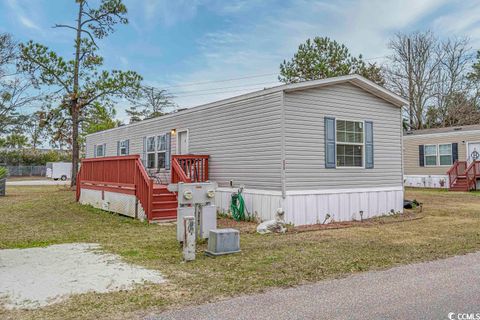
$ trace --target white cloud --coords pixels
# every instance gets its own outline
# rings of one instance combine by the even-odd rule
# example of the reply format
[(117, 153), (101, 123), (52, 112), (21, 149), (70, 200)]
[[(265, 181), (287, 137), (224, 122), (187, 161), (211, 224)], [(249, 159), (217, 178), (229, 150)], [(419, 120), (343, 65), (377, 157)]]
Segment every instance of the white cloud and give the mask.
[[(142, 0), (143, 6), (145, 21), (152, 26), (156, 25), (159, 22), (166, 26), (172, 26), (177, 23), (183, 21), (187, 21), (196, 15), (198, 6), (200, 5), (200, 1), (196, 0), (192, 1), (184, 0), (177, 0), (173, 1), (167, 0)], [(139, 5), (137, 1), (134, 1), (135, 5)]]
[[(160, 74), (157, 79), (150, 79), (150, 84), (178, 93), (176, 100), (182, 107), (193, 106), (273, 85), (278, 82), (277, 75), (281, 61), (291, 58), (299, 44), (310, 38), (317, 36), (328, 36), (346, 45), (354, 55), (362, 54), (366, 59), (380, 57), (372, 60), (382, 63), (389, 52), (386, 44), (395, 32), (407, 32), (433, 27), (434, 16), (439, 14), (442, 8), (451, 4), (449, 0), (358, 0), (320, 1), (304, 0), (276, 3), (272, 0), (258, 1), (235, 0), (227, 2), (219, 0), (171, 1), (161, 1), (147, 0), (143, 4), (146, 20), (169, 27), (179, 23), (189, 23), (198, 13), (206, 10), (218, 16), (222, 21), (222, 28), (210, 31), (197, 39), (192, 45), (198, 53), (183, 61), (185, 72), (172, 75)], [(450, 28), (464, 32), (465, 30), (474, 31), (473, 24), (479, 30), (476, 17), (480, 16), (479, 7), (465, 4), (462, 9), (451, 10), (445, 15), (435, 20), (435, 26), (450, 24)], [(221, 79), (244, 78), (232, 81), (221, 81)], [(245, 78), (250, 75), (265, 75), (261, 77)]]
[[(244, 20), (242, 24), (233, 21), (231, 28), (206, 34), (197, 42), (202, 54), (189, 61), (193, 69), (189, 74), (179, 75), (174, 79), (170, 78), (167, 82), (176, 84), (219, 80), (249, 75), (270, 74), (266, 77), (251, 79), (242, 79), (234, 81), (217, 82), (195, 86), (175, 87), (175, 91), (182, 92), (176, 99), (181, 106), (192, 106), (253, 90), (251, 84), (263, 81), (271, 85), (275, 84), (280, 62), (291, 57), (299, 45), (309, 37), (320, 36), (328, 36), (347, 45), (354, 55), (362, 53), (365, 58), (384, 56), (387, 52), (386, 44), (392, 33), (409, 28), (443, 4), (446, 0), (436, 0), (418, 1), (414, 0), (396, 1), (366, 0), (358, 1), (314, 2), (305, 0), (282, 6), (272, 6), (267, 15), (254, 10), (254, 19)], [(237, 89), (226, 90), (220, 88), (237, 86)], [(241, 91), (241, 84), (251, 89)], [(262, 85), (256, 87), (261, 90)], [(201, 65), (195, 69), (195, 65)]]
[(449, 10), (435, 19), (432, 24), (434, 28), (435, 32), (447, 36), (463, 36), (467, 35), (471, 40), (473, 45), (476, 47), (480, 47), (480, 7), (478, 2), (457, 2), (456, 10)]
[(40, 30), (40, 27), (39, 27), (30, 19), (24, 16), (20, 15), (19, 16), (19, 21), (26, 27), (31, 29)]
[(34, 15), (32, 11), (28, 9), (26, 10), (23, 5), (24, 5), (15, 0), (8, 0), (7, 2), (10, 8), (20, 23), (20, 24), (29, 29), (34, 30), (38, 32), (41, 32), (42, 30), (38, 25), (32, 18)]

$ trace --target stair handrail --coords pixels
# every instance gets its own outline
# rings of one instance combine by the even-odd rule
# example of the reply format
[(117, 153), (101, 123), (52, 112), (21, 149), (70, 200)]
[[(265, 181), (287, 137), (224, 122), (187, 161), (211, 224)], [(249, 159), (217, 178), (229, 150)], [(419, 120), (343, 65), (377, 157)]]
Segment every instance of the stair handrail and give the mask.
[(136, 165), (135, 168), (135, 180), (134, 178), (135, 190), (136, 196), (143, 208), (147, 217), (147, 220), (150, 220), (152, 213), (153, 192), (153, 188), (154, 184), (153, 179), (151, 179), (146, 171), (144, 166), (138, 155), (135, 161)]
[(454, 184), (454, 183), (458, 176), (458, 167), (460, 162), (457, 160), (456, 159), (454, 163), (451, 167), (447, 172), (447, 174), (449, 178), (449, 187), (451, 188)]
[(466, 174), (468, 190), (475, 189), (476, 189), (476, 179), (480, 172), (477, 172), (477, 161), (475, 160), (470, 163), (466, 170)]
[(191, 179), (187, 176), (185, 172), (181, 166), (177, 158), (172, 158), (172, 179), (171, 177), (172, 183), (184, 182), (187, 183), (191, 182)]
[(208, 181), (208, 163), (209, 155), (199, 155), (189, 154), (187, 155), (172, 155), (172, 159), (171, 182), (174, 183), (183, 182), (187, 183), (192, 182), (201, 182)]

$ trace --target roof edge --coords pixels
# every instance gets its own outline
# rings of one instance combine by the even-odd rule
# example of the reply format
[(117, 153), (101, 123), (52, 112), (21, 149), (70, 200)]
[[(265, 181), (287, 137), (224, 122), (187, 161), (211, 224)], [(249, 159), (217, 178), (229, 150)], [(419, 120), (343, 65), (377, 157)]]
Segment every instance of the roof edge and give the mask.
[[(347, 75), (323, 79), (306, 81), (297, 83), (287, 84), (272, 87), (243, 94), (192, 107), (182, 111), (168, 114), (161, 117), (160, 118), (165, 119), (165, 117), (172, 117), (202, 110), (220, 105), (239, 101), (279, 92), (289, 92), (338, 84), (347, 82), (357, 86), (370, 93), (399, 107), (402, 107), (408, 105), (408, 101), (387, 89), (357, 74)], [(130, 127), (155, 121), (159, 119), (158, 117), (140, 121), (101, 131), (89, 134), (86, 136), (91, 136), (122, 128)]]
[(318, 87), (337, 84), (347, 82), (351, 83), (369, 92), (374, 95), (391, 103), (399, 107), (408, 106), (409, 102), (405, 99), (385, 88), (364, 77), (357, 74), (348, 75), (331, 78), (309, 81), (285, 85), (283, 90), (287, 92), (291, 91), (302, 90), (308, 89), (314, 87)]

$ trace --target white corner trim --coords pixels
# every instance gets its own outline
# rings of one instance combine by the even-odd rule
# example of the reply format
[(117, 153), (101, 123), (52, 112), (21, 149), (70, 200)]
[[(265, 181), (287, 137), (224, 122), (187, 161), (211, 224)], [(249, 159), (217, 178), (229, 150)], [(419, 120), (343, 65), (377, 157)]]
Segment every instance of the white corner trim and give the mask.
[[(286, 198), (286, 137), (285, 130), (281, 130), (281, 161), (280, 165), (281, 169), (281, 186), (282, 198)], [(286, 119), (285, 104), (285, 91), (282, 91), (281, 108), (281, 128), (285, 128)]]

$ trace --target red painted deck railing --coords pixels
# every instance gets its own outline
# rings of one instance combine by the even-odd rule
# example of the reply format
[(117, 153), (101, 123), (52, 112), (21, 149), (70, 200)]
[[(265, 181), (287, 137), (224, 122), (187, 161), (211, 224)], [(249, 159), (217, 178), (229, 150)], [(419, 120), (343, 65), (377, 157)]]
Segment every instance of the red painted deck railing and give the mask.
[(133, 155), (129, 156), (121, 156), (83, 159), (77, 178), (77, 201), (79, 200), (81, 189), (88, 189), (108, 191), (135, 195), (140, 202), (146, 214), (148, 219), (150, 219), (152, 208), (153, 186), (153, 181), (148, 175), (140, 159), (140, 155)]
[(172, 155), (171, 183), (186, 182), (204, 182), (208, 180), (208, 155)]
[(450, 189), (455, 183), (455, 182), (459, 176), (465, 176), (466, 174), (467, 166), (467, 162), (465, 161), (457, 161), (459, 160), (455, 161), (451, 168), (447, 171), (447, 175), (449, 176), (449, 183)]
[(466, 175), (468, 188), (469, 190), (476, 189), (476, 181), (479, 176), (480, 178), (480, 161), (473, 161), (468, 167), (466, 170)]

